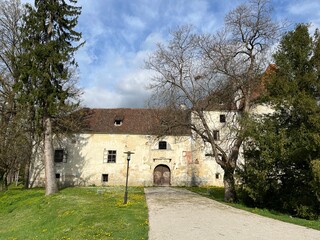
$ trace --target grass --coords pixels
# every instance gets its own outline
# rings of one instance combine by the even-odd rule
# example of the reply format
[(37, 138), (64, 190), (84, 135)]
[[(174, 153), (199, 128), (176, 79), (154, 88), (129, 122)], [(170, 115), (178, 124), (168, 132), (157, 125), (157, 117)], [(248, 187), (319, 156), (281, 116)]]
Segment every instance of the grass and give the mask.
[(29, 190), (15, 189), (11, 189), (5, 192), (0, 192), (0, 239), (13, 240), (31, 240), (35, 239), (66, 240), (82, 240), (86, 239), (90, 240), (101, 239), (136, 239), (138, 240), (147, 239), (148, 233), (148, 215), (143, 188), (129, 188), (128, 204), (123, 205), (124, 187), (115, 187), (95, 188), (69, 188), (61, 190), (58, 194), (45, 197), (43, 189), (33, 189)]
[(320, 230), (320, 220), (309, 220), (298, 218), (293, 217), (289, 215), (270, 210), (267, 209), (253, 208), (248, 207), (240, 203), (227, 203), (223, 202), (224, 198), (224, 188), (222, 187), (186, 187), (186, 189), (215, 200), (231, 206), (237, 208), (250, 212), (263, 216), (278, 220), (285, 222), (291, 223), (306, 227), (311, 228), (318, 230)]
[[(58, 194), (46, 197), (43, 189), (38, 189), (24, 190), (17, 188), (9, 190), (5, 192), (0, 192), (0, 240), (31, 240), (35, 239), (66, 240), (94, 240), (98, 239), (123, 240), (138, 240), (147, 239), (148, 233), (148, 215), (143, 188), (129, 188), (129, 193), (128, 204), (123, 205), (123, 201), (124, 187), (111, 187), (97, 188), (92, 187), (88, 188), (69, 188), (61, 190)], [(315, 229), (320, 230), (320, 220), (314, 221), (296, 218), (280, 213), (265, 209), (251, 208), (245, 206), (241, 204), (228, 204), (228, 205), (271, 218)], [(218, 201), (223, 202), (224, 189), (217, 187), (187, 187), (187, 189), (202, 195)]]

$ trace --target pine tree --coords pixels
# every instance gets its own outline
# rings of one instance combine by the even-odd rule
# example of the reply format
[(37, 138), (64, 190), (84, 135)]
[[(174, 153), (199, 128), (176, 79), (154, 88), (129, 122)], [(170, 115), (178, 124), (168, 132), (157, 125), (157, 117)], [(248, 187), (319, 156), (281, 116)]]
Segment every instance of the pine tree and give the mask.
[(35, 7), (28, 5), (22, 29), (22, 45), (24, 52), (20, 59), (20, 80), (16, 86), (20, 93), (20, 101), (26, 104), (35, 111), (35, 120), (38, 125), (39, 133), (43, 133), (44, 152), (44, 156), (46, 180), (46, 195), (52, 194), (58, 191), (55, 176), (54, 162), (52, 140), (52, 121), (59, 116), (61, 112), (75, 104), (78, 91), (74, 88), (72, 80), (72, 73), (77, 64), (74, 58), (74, 54), (83, 43), (77, 44), (81, 39), (81, 33), (74, 30), (77, 24), (79, 16), (81, 12), (81, 7), (75, 6), (77, 0), (69, 0), (69, 4), (64, 0), (35, 0)]

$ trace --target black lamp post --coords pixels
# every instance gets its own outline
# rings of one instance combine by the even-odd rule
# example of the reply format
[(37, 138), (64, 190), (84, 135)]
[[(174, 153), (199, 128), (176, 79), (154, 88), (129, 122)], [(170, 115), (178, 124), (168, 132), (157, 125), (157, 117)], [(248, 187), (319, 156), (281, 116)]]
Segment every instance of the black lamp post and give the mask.
[(128, 192), (128, 182), (129, 166), (129, 162), (131, 158), (131, 154), (134, 154), (134, 152), (129, 151), (127, 152), (123, 152), (127, 154), (127, 166), (126, 181), (125, 193), (124, 198), (124, 204), (127, 204)]

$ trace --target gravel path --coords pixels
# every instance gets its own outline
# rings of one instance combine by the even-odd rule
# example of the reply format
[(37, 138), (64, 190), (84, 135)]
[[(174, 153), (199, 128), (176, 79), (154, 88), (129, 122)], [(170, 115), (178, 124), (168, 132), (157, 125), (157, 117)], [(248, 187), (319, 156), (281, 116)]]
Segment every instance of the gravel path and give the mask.
[(230, 207), (186, 190), (167, 187), (160, 187), (156, 188), (145, 188), (146, 197), (149, 211), (149, 240), (240, 240), (275, 240), (279, 239), (284, 240), (320, 240), (320, 231), (315, 230), (267, 218)]

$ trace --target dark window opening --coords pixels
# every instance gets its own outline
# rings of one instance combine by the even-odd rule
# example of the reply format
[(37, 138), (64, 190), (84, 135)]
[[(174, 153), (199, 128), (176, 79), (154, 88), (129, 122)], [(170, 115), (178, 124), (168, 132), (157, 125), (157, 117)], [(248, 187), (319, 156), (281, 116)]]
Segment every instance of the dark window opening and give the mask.
[(167, 149), (167, 142), (165, 141), (159, 141), (159, 149)]
[(102, 182), (108, 182), (108, 174), (102, 174)]
[(220, 139), (219, 130), (214, 130), (213, 132), (213, 136), (214, 140), (219, 141)]
[(60, 179), (61, 175), (60, 177), (60, 173), (56, 173), (55, 176), (56, 174), (56, 179)]
[(216, 179), (220, 179), (220, 173), (216, 173), (215, 176)]
[(114, 125), (117, 126), (121, 126), (123, 122), (124, 117), (122, 116), (116, 116), (114, 120)]
[(64, 158), (64, 150), (62, 149), (58, 149), (54, 151), (54, 160), (56, 163), (63, 162)]
[(115, 120), (114, 123), (115, 126), (121, 126), (122, 124), (122, 120)]
[(110, 163), (115, 163), (116, 161), (116, 150), (108, 150), (107, 162)]
[(226, 115), (225, 114), (221, 114), (220, 117), (220, 122), (222, 123), (226, 122)]

